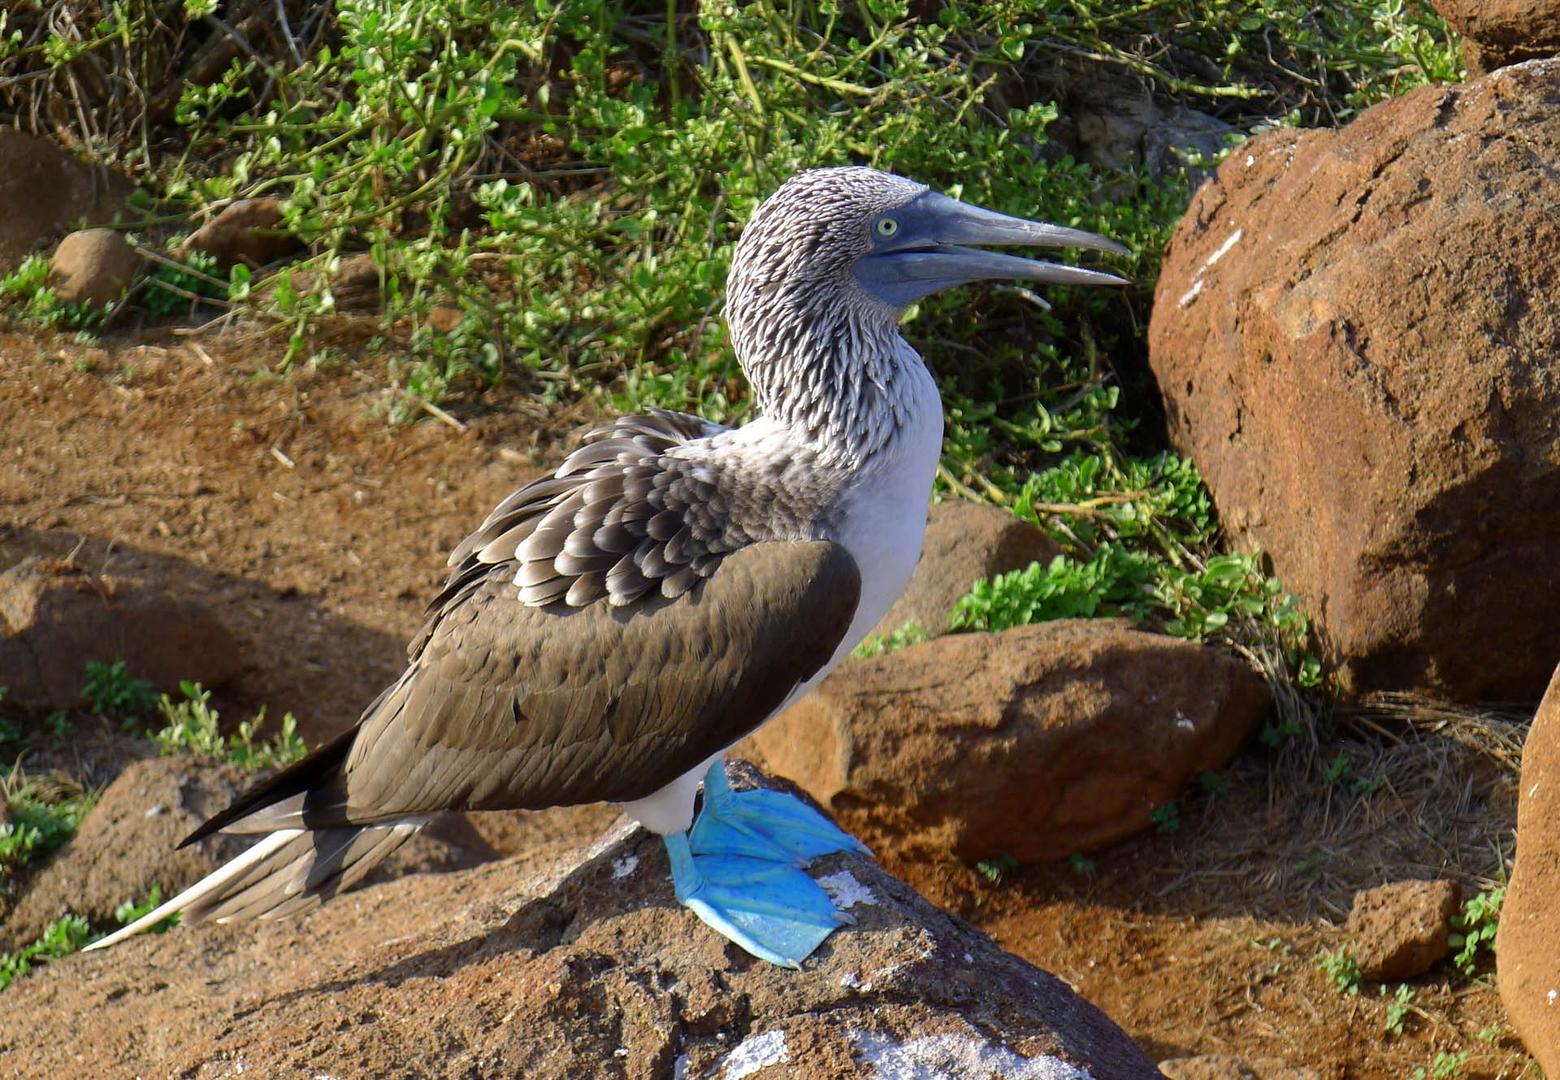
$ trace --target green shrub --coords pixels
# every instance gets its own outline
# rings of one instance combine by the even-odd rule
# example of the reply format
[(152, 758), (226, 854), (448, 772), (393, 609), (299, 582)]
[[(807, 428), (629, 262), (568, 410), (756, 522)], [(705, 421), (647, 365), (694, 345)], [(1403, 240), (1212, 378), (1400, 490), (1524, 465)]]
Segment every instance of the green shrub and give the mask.
[(264, 720), (264, 708), (254, 719), (241, 722), (233, 735), (223, 735), (218, 711), (210, 707), (210, 693), (198, 684), (185, 681), (179, 684), (185, 700), (176, 703), (165, 693), (156, 704), (166, 726), (149, 732), (149, 736), (159, 747), (164, 756), (186, 753), (209, 760), (228, 763), (245, 770), (284, 766), (302, 758), (306, 752), (305, 744), (297, 732), (296, 720), (290, 712), (284, 714), (279, 731), (269, 740), (256, 743), (255, 737)]

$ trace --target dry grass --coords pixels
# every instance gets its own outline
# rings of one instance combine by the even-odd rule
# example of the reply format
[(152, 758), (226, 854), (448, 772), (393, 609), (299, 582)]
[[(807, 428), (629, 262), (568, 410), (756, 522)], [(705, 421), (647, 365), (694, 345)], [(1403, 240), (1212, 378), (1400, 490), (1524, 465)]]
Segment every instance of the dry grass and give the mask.
[(1521, 743), (1530, 714), (1511, 710), (1453, 706), (1405, 695), (1381, 695), (1339, 717), (1339, 737), (1327, 742), (1275, 755), (1245, 754), (1227, 772), (1228, 792), (1193, 799), (1163, 867), (1159, 898), (1184, 911), (1190, 906), (1271, 918), (1342, 921), (1357, 890), (1394, 880), (1451, 876), (1478, 890), (1504, 882), (1512, 858)]

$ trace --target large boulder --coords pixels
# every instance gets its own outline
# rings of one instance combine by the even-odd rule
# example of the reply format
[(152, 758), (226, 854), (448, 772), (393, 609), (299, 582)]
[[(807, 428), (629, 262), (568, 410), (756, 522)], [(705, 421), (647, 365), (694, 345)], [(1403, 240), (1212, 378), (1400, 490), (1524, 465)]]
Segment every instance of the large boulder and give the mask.
[(920, 560), (905, 590), (874, 631), (885, 637), (912, 621), (932, 637), (945, 632), (955, 604), (970, 591), (977, 581), (1006, 572), (1025, 568), (1033, 562), (1047, 563), (1062, 550), (1042, 530), (1002, 509), (954, 498), (931, 506)]
[(237, 673), (243, 663), (237, 640), (210, 609), (193, 599), (173, 595), (132, 578), (90, 573), (71, 562), (32, 558), (0, 574), (0, 684), (8, 687), (8, 700), (37, 710), (80, 706), (85, 662), (125, 659), (128, 674), (149, 680), (157, 691), (177, 693), (179, 680), (199, 681), (208, 688), (221, 685)]
[[(54, 962), (7, 989), (0, 1058), (25, 1075), (249, 1075), (619, 1077), (933, 1076), (1137, 1080), (1161, 1075), (1120, 1029), (1059, 980), (1002, 951), (980, 932), (935, 908), (868, 860), (846, 854), (821, 859), (812, 871), (858, 921), (831, 937), (798, 972), (754, 960), (710, 931), (673, 898), (661, 843), (637, 828), (619, 828), (593, 849), (527, 875), (515, 859), (445, 875), (411, 877), (345, 894), (302, 919), (181, 929)], [(91, 1017), (92, 1039), (81, 1039), (82, 1017)]]
[(0, 128), (0, 275), (11, 272), (26, 257), (82, 221), (89, 225), (110, 223), (131, 189), (129, 181), (116, 172), (84, 162), (51, 142), (10, 128)]
[(1463, 37), (1463, 56), (1470, 73), (1480, 75), (1514, 63), (1560, 54), (1560, 0), (1435, 0), (1434, 6), (1453, 30)]
[(1560, 217), (1560, 61), (1511, 67), (1467, 86), (1426, 88), (1369, 110), (1340, 131), (1270, 131), (1234, 153), (1197, 195), (1168, 248), (1150, 326), (1151, 363), (1163, 394), (1173, 443), (1198, 464), (1228, 531), (1267, 550), (1283, 583), (1304, 598), (1346, 691), (1412, 687), (1462, 699), (1536, 699), (1560, 653), (1560, 620), (1553, 615), (1560, 574), (1551, 538), (1560, 533)]
[(1547, 1075), (1560, 1077), (1560, 911), (1555, 898), (1560, 895), (1560, 674), (1557, 670), (1528, 734), (1523, 751), (1519, 794), (1515, 864), (1501, 909), (1496, 943), (1497, 979), (1502, 1000), (1514, 1028)]
[(826, 682), (752, 737), (765, 762), (851, 821), (879, 834), (909, 838), (909, 843), (971, 859), (1005, 855), (1021, 859), (1050, 859), (1104, 847), (1147, 828), (1154, 808), (1175, 798), (1195, 773), (1223, 766), (1270, 705), (1264, 683), (1243, 663), (1223, 650), (1137, 630), (1124, 620), (1064, 620), (990, 633), (953, 635), (865, 660), (847, 660)]

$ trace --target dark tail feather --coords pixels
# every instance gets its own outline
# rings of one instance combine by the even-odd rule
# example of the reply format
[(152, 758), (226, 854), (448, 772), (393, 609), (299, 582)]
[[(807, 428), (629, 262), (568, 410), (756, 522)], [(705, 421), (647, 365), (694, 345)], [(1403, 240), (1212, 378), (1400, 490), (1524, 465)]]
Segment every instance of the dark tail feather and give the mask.
[(354, 726), (301, 760), (283, 769), (241, 794), (231, 805), (202, 824), (180, 843), (181, 849), (221, 830), (251, 833), (269, 833), (281, 828), (305, 826), (312, 815), (323, 816), (340, 801), (334, 794), (341, 771), (359, 728)]
[(106, 948), (149, 927), (178, 911), (192, 924), (209, 918), (222, 922), (253, 918), (274, 918), (306, 910), (355, 883), (426, 824), (428, 817), (416, 817), (370, 825), (318, 829), (282, 829), (269, 835), (254, 846), (142, 918), (91, 945), (87, 949)]

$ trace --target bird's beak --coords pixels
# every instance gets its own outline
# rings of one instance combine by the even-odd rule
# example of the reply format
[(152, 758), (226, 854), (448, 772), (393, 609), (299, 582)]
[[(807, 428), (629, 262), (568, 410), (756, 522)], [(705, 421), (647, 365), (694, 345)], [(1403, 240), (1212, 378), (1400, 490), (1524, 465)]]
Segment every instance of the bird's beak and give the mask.
[(854, 271), (857, 281), (876, 297), (897, 308), (949, 287), (980, 280), (1013, 280), (1053, 284), (1124, 285), (1128, 280), (1112, 274), (1041, 260), (1032, 260), (966, 245), (1088, 248), (1125, 256), (1128, 252), (1122, 245), (1090, 232), (1007, 216), (928, 191), (891, 214), (898, 226), (895, 242), (878, 241), (877, 250), (857, 260)]

